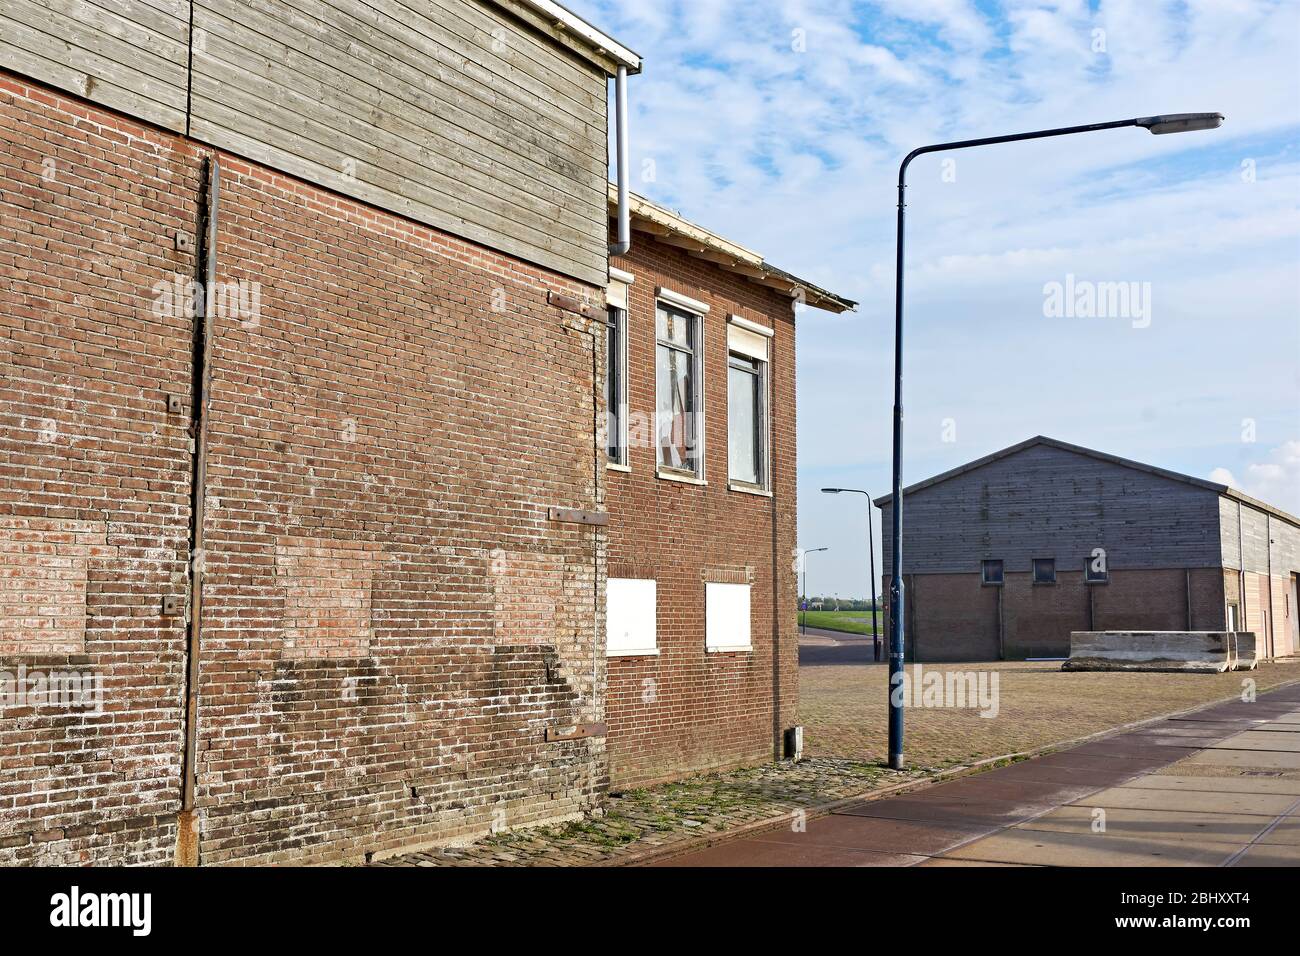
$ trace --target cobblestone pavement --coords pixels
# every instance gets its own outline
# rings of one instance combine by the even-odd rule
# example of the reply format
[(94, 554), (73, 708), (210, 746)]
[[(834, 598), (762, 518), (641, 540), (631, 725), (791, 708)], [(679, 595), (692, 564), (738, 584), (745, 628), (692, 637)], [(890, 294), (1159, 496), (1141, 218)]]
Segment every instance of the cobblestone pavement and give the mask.
[(535, 828), (497, 835), (468, 846), (409, 854), (371, 864), (393, 866), (473, 866), (588, 865), (646, 853), (665, 847), (702, 841), (703, 836), (790, 814), (792, 827), (798, 811), (926, 777), (927, 771), (898, 772), (853, 761), (819, 757), (792, 764), (788, 762), (719, 774), (702, 775), (683, 782), (627, 792), (609, 800), (603, 816), (563, 825)]
[[(907, 761), (929, 767), (953, 766), (992, 756), (1029, 751), (1240, 694), (1247, 679), (1261, 692), (1285, 682), (1300, 679), (1300, 662), (1262, 664), (1256, 671), (1219, 674), (1100, 672), (1063, 672), (1057, 662), (1005, 662), (966, 664), (925, 664), (924, 672), (971, 671), (998, 675), (999, 705), (996, 717), (982, 718), (975, 709), (908, 709), (905, 748)], [(805, 748), (811, 755), (839, 757), (872, 763), (885, 759), (887, 746), (885, 715), (887, 676), (886, 666), (849, 664), (800, 667), (801, 722), (805, 727)]]
[(897, 773), (884, 768), (887, 675), (882, 665), (843, 665), (801, 667), (801, 711), (810, 758), (796, 765), (785, 763), (700, 777), (611, 797), (602, 815), (571, 823), (494, 835), (468, 846), (413, 853), (373, 863), (380, 866), (566, 866), (616, 863), (660, 850), (707, 843), (709, 836), (789, 815), (793, 826), (794, 812), (932, 777), (944, 770), (1007, 754), (1029, 751), (1240, 694), (1248, 677), (1260, 691), (1300, 677), (1300, 663), (1264, 665), (1249, 675), (1066, 673), (1055, 663), (1011, 662), (987, 664), (926, 665), (926, 670), (972, 670), (998, 674), (998, 714), (984, 719), (974, 710), (908, 709), (906, 745), (911, 771)]

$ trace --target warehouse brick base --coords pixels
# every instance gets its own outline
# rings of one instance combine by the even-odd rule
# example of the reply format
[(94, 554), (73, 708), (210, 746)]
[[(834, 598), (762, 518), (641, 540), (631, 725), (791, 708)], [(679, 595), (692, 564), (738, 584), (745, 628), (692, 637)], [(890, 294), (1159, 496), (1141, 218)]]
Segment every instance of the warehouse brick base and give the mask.
[[(547, 741), (546, 730), (604, 720), (600, 615), (606, 546), (600, 529), (548, 521), (548, 508), (592, 509), (603, 496), (604, 468), (592, 418), (604, 371), (599, 324), (549, 303), (599, 299), (602, 292), (222, 154), (214, 256), (222, 293), (211, 316), (205, 432), (197, 428), (202, 344), (186, 284), (202, 274), (195, 256), (207, 149), (0, 73), (0, 271), (6, 292), (0, 304), (0, 672), (82, 674), (102, 691), (99, 708), (33, 699), (0, 713), (0, 863), (163, 863), (192, 843), (202, 863), (330, 861), (575, 815), (592, 805), (607, 784), (602, 737)], [(197, 683), (186, 688), (193, 582), (203, 585)], [(206, 447), (201, 550), (192, 557), (194, 454)], [(186, 728), (186, 690), (197, 691), (198, 721)], [(193, 773), (193, 810), (182, 815), (183, 778)], [(197, 832), (178, 842), (178, 818)], [(196, 759), (183, 758), (192, 728)]]

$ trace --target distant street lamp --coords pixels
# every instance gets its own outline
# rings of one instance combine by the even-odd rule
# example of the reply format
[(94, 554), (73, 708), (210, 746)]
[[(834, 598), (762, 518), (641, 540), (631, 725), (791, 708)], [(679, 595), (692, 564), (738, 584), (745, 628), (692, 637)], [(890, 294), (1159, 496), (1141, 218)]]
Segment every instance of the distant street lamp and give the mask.
[(807, 578), (807, 556), (812, 553), (824, 552), (830, 550), (826, 546), (822, 548), (803, 550), (803, 566), (802, 573), (803, 577), (801, 607), (801, 633), (806, 634), (807, 588), (806, 590)]
[(867, 505), (869, 560), (872, 608), (872, 628), (874, 659), (879, 662), (881, 658), (881, 646), (877, 620), (877, 596), (876, 575), (874, 561), (874, 536), (872, 514), (872, 508), (874, 504), (869, 493), (864, 490), (844, 488), (822, 488), (823, 493), (829, 494), (850, 493), (861, 494), (867, 498)]
[(929, 153), (1128, 127), (1144, 128), (1156, 135), (1218, 128), (1225, 118), (1219, 113), (1186, 113), (1154, 116), (930, 145), (913, 150), (903, 160), (899, 168), (896, 252), (896, 304), (895, 329), (891, 537), (892, 541), (890, 599), (889, 764), (892, 769), (903, 769), (903, 711), (893, 692), (896, 682), (901, 682), (904, 662), (902, 558), (902, 381), (904, 258), (904, 223), (906, 172), (909, 165), (918, 156)]

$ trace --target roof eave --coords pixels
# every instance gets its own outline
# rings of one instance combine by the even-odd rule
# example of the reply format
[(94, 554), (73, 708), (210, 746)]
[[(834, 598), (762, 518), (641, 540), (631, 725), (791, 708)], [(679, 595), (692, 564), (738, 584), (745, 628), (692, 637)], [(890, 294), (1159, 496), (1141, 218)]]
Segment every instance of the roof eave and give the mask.
[[(633, 227), (654, 236), (658, 241), (680, 248), (688, 254), (712, 263), (758, 284), (781, 291), (796, 301), (835, 313), (855, 310), (857, 303), (771, 265), (759, 253), (731, 241), (641, 196), (629, 193), (629, 203)], [(609, 209), (617, 209), (617, 186), (610, 182), (608, 189)]]

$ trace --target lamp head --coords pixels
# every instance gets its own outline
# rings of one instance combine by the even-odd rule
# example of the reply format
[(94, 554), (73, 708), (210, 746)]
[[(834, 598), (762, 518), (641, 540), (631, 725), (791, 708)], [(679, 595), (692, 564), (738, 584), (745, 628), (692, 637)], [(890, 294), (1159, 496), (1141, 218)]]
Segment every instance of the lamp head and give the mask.
[(1213, 129), (1221, 126), (1225, 117), (1220, 113), (1189, 113), (1169, 114), (1139, 118), (1135, 121), (1136, 125), (1148, 129), (1152, 134), (1159, 135), (1172, 133)]

